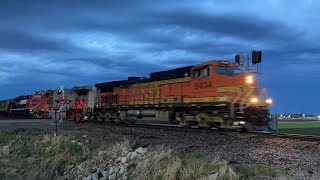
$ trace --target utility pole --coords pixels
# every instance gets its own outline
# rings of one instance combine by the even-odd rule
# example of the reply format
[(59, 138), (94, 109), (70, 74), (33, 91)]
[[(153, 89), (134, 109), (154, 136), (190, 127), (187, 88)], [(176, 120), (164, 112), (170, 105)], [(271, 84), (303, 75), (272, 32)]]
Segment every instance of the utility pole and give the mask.
[(54, 136), (57, 136), (58, 135), (57, 130), (57, 120), (58, 122), (57, 114), (58, 114), (56, 110), (55, 109), (54, 114), (55, 127), (55, 131)]

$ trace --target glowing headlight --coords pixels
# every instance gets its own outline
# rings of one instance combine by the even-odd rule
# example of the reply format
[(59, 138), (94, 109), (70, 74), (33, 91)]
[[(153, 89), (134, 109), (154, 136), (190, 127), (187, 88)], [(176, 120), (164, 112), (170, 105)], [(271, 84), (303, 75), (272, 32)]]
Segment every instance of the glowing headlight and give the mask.
[(247, 76), (246, 79), (246, 83), (251, 84), (253, 81), (253, 77), (251, 76)]
[(240, 121), (239, 124), (244, 125), (245, 123), (245, 121)]
[(254, 81), (252, 79), (248, 79), (247, 78), (246, 83), (250, 84)]
[(272, 99), (266, 99), (266, 103), (268, 104), (272, 104)]
[(256, 98), (252, 98), (251, 101), (253, 103), (257, 103), (258, 101), (258, 99)]

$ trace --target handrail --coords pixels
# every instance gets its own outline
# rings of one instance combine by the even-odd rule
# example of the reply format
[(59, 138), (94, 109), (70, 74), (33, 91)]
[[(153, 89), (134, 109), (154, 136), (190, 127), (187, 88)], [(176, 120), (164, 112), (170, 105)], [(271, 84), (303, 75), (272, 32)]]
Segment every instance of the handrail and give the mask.
[(247, 92), (246, 96), (244, 96), (240, 104), (240, 112), (243, 112), (243, 106), (245, 102), (252, 93), (254, 91), (254, 87), (252, 87), (251, 86), (250, 91)]
[(242, 95), (242, 91), (241, 87), (238, 87), (237, 90), (238, 94), (236, 98), (235, 98), (231, 104), (231, 113), (230, 111), (231, 115), (231, 118), (234, 118), (235, 116), (234, 106), (235, 104), (241, 96)]

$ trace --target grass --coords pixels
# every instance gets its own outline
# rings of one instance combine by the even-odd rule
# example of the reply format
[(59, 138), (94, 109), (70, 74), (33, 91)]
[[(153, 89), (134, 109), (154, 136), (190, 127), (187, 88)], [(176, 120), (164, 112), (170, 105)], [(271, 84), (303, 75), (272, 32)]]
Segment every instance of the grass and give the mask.
[(16, 134), (12, 131), (2, 131), (0, 134), (0, 145), (2, 145), (2, 146), (7, 144), (8, 143), (14, 138)]
[(247, 166), (241, 165), (235, 167), (235, 169), (239, 174), (238, 180), (244, 180), (259, 179), (265, 176), (274, 178), (277, 176), (277, 172), (275, 167), (271, 165), (257, 164), (259, 165), (245, 165)]
[(197, 179), (204, 180), (209, 179), (209, 175), (213, 173), (218, 173), (218, 179), (229, 179), (231, 180), (239, 178), (238, 177), (233, 169), (224, 161), (217, 159), (210, 159), (203, 157), (197, 152), (192, 152), (182, 156), (177, 156), (171, 149), (161, 146), (151, 148), (151, 152), (147, 153), (145, 159), (147, 159), (135, 164), (137, 165), (130, 169), (136, 173), (136, 179), (144, 179), (175, 180), (190, 180)]
[(320, 121), (313, 121), (301, 122), (303, 121), (295, 122), (280, 122), (282, 121), (278, 122), (278, 129), (279, 133), (285, 133), (296, 134), (309, 135), (313, 135), (320, 136)]
[[(0, 179), (60, 179), (67, 173), (68, 177), (62, 179), (78, 179), (84, 175), (88, 175), (92, 173), (94, 169), (99, 168), (106, 170), (114, 161), (120, 157), (124, 157), (130, 152), (141, 146), (133, 143), (126, 140), (114, 142), (103, 142), (99, 139), (88, 142), (87, 139), (81, 138), (62, 136), (52, 137), (54, 136), (44, 133), (29, 133), (25, 132), (17, 134), (10, 131), (0, 131), (0, 146), (6, 145), (10, 146), (10, 157), (0, 157)], [(214, 157), (204, 157), (201, 153), (197, 151), (181, 154), (165, 146), (159, 145), (157, 146), (148, 146), (146, 153), (139, 158), (134, 159), (129, 162), (126, 173), (129, 179), (186, 180), (191, 180), (195, 179), (204, 180), (209, 179), (209, 175), (218, 173), (218, 180), (231, 180), (254, 179), (265, 176), (274, 178), (277, 174), (275, 167), (267, 165), (254, 165), (238, 164), (230, 166), (228, 162)], [(69, 170), (69, 166), (75, 167)]]
[[(74, 142), (71, 138), (59, 136), (55, 137), (47, 134), (35, 134), (29, 133), (17, 134), (11, 131), (0, 131), (0, 146), (9, 145), (10, 149), (10, 157), (3, 157), (0, 165), (0, 169), (4, 169), (8, 168), (17, 171), (21, 169), (29, 173), (25, 174), (26, 179), (52, 179), (58, 175), (62, 175), (63, 171), (68, 164), (72, 163), (76, 164), (87, 159), (90, 151), (87, 147), (80, 144)], [(5, 179), (15, 179), (13, 174), (8, 173), (5, 177)], [(1, 176), (4, 176), (2, 171), (0, 170)]]
[(280, 122), (282, 121), (278, 122), (278, 128), (281, 129), (290, 129), (295, 128), (293, 129), (304, 128), (320, 128), (320, 121), (315, 121), (317, 122), (313, 121), (305, 122), (298, 121), (300, 122)]
[[(127, 141), (101, 144), (95, 149), (90, 149), (96, 142), (89, 143), (82, 138), (74, 138), (63, 136), (54, 137), (45, 133), (33, 133), (23, 132), (18, 134), (12, 131), (0, 131), (0, 146), (10, 145), (10, 153), (9, 157), (0, 157), (0, 179), (56, 179), (63, 176), (65, 172), (71, 173), (70, 179), (78, 178), (79, 174), (74, 171), (68, 171), (68, 166), (78, 167), (82, 164), (83, 169), (79, 171), (82, 174), (90, 174), (93, 167), (99, 167), (107, 170), (110, 160), (125, 156), (130, 151), (136, 149)], [(170, 180), (181, 179), (185, 180), (192, 179), (208, 179), (209, 174), (219, 172), (219, 179), (238, 179), (236, 174), (226, 161), (215, 159), (205, 158), (198, 152), (193, 152), (182, 155), (178, 154), (173, 150), (164, 146), (149, 147), (143, 158), (132, 160), (128, 169), (128, 178), (145, 179), (160, 179)]]
[(9, 127), (15, 124), (13, 123), (0, 123), (0, 127)]

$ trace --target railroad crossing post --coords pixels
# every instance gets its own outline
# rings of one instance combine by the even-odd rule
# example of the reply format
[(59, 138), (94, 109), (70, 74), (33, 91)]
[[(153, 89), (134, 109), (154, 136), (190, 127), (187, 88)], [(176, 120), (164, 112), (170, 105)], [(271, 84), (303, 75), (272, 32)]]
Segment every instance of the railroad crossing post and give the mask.
[(55, 129), (54, 136), (57, 136), (57, 125), (59, 117), (58, 116), (59, 112), (56, 111), (56, 109), (53, 113), (52, 117), (52, 121), (53, 119), (55, 124)]
[(64, 112), (61, 112), (60, 110), (59, 115), (60, 113), (60, 117), (59, 120), (60, 118), (59, 123), (60, 123), (64, 122), (63, 121)]

